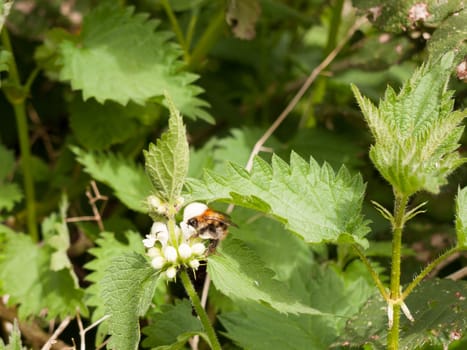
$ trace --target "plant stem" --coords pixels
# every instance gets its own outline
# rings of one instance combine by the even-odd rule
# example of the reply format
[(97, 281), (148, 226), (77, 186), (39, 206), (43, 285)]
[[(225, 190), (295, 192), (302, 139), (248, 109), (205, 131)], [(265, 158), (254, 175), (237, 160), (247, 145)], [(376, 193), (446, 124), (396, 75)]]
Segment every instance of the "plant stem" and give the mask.
[(353, 246), (360, 258), (367, 268), (376, 285), (379, 290), (385, 301), (387, 301), (389, 297), (383, 284), (380, 279), (378, 274), (373, 268), (369, 260), (363, 253), (358, 245), (354, 244)]
[(162, 4), (171, 24), (172, 28), (176, 35), (178, 41), (182, 48), (183, 49), (185, 62), (189, 62), (189, 48), (187, 47), (185, 39), (177, 19), (172, 9), (168, 0), (161, 0)]
[(212, 47), (216, 41), (218, 37), (222, 34), (225, 23), (225, 17), (224, 8), (222, 7), (217, 14), (214, 15), (210, 22), (208, 26), (200, 38), (196, 43), (189, 62), (188, 70), (196, 70), (204, 58), (206, 54)]
[[(26, 97), (28, 93), (22, 86), (14, 57), (12, 48), (8, 33), (4, 26), (1, 35), (3, 46), (10, 52), (13, 58), (11, 62), (9, 73), (9, 79), (14, 88), (11, 92), (4, 90), (6, 96), (8, 100), (13, 107), (16, 120), (20, 145), (21, 157), (21, 164), (23, 172), (23, 182), (25, 190), (26, 199), (27, 221), (28, 231), (33, 241), (37, 242), (39, 238), (36, 223), (36, 212), (35, 193), (33, 176), (31, 163), (30, 142), (28, 131), (28, 127), (25, 102)], [(27, 87), (32, 84), (32, 77)]]
[(403, 300), (408, 297), (411, 292), (437, 265), (454, 253), (460, 250), (460, 248), (458, 247), (454, 247), (444, 253), (434, 260), (424, 268), (424, 269), (407, 287), (404, 291), (401, 296), (402, 301)]
[[(395, 197), (393, 230), (392, 253), (391, 278), (390, 285), (390, 297), (392, 300), (396, 300), (400, 298), (401, 256), (402, 233), (405, 222), (405, 212), (409, 197), (403, 194), (396, 193)], [(393, 308), (393, 320), (391, 329), (389, 331), (387, 347), (388, 350), (398, 350), (399, 336), (400, 310), (400, 303), (392, 303), (387, 306)]]
[(206, 312), (202, 306), (199, 298), (193, 286), (186, 270), (182, 269), (180, 273), (181, 280), (187, 293), (191, 300), (193, 306), (195, 310), (198, 315), (200, 320), (203, 325), (205, 331), (210, 342), (211, 349), (216, 350), (221, 350), (221, 346), (218, 340), (213, 327), (210, 322)]

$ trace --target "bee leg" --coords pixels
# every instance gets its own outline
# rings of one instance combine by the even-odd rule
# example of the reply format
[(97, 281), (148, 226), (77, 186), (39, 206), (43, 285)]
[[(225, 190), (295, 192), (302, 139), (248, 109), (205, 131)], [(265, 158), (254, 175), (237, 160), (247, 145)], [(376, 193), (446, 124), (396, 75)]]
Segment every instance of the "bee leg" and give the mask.
[(208, 250), (207, 255), (210, 255), (216, 252), (216, 249), (218, 245), (219, 241), (220, 240), (214, 239), (216, 240), (211, 240), (208, 246)]

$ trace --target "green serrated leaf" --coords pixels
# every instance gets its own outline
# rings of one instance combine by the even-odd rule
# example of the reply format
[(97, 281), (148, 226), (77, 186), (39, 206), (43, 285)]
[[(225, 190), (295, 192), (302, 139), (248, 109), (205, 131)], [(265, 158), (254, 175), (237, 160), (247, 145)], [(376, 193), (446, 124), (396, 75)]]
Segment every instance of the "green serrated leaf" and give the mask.
[(330, 166), (326, 164), (320, 167), (312, 157), (308, 163), (296, 154), (292, 153), (289, 165), (275, 155), (272, 159), (272, 167), (259, 157), (255, 159), (251, 174), (238, 165), (231, 164), (223, 174), (219, 174), (207, 171), (203, 180), (190, 180), (188, 184), (190, 194), (186, 201), (203, 200), (211, 201), (218, 200), (223, 200), (263, 212), (286, 224), (286, 228), (302, 237), (306, 242), (313, 243), (346, 241), (350, 240), (367, 247), (367, 242), (364, 237), (369, 230), (367, 224), (360, 213), (365, 186), (360, 176), (351, 176), (344, 166), (336, 175)]
[(450, 51), (456, 52), (456, 57), (463, 58), (467, 52), (466, 38), (467, 36), (467, 8), (465, 8), (461, 11), (455, 12), (440, 25), (434, 32), (428, 43), (428, 50), (433, 58), (437, 58)]
[(321, 314), (321, 312), (299, 302), (290, 292), (285, 284), (275, 280), (273, 271), (267, 269), (256, 254), (250, 249), (239, 241), (232, 239), (227, 239), (218, 250), (216, 254), (209, 256), (208, 271), (216, 288), (226, 295), (236, 300), (245, 300), (263, 302), (268, 304), (275, 309), (281, 312), (297, 314), (298, 313), (317, 314)]
[(134, 108), (124, 107), (113, 102), (109, 101), (103, 104), (99, 104), (93, 99), (84, 102), (79, 98), (75, 98), (70, 105), (70, 119), (71, 127), (78, 141), (89, 150), (103, 150), (114, 144), (122, 142), (134, 135), (137, 130), (137, 125), (135, 121), (134, 113), (142, 113), (142, 108), (138, 111)]
[(18, 313), (20, 320), (32, 315), (38, 315), (47, 308), (47, 319), (52, 319), (58, 316), (62, 318), (75, 314), (78, 308), (82, 314), (87, 315), (87, 309), (82, 300), (84, 292), (76, 284), (76, 278), (71, 270), (66, 268), (56, 271), (50, 270), (52, 255), (56, 250), (47, 245), (40, 247), (32, 242), (31, 237), (21, 234), (14, 234), (6, 232), (0, 259), (0, 275), (2, 294), (10, 294), (9, 305), (19, 304)]
[(457, 242), (457, 246), (465, 248), (467, 247), (467, 187), (462, 188), (464, 189), (459, 189), (456, 200), (456, 225)]
[[(175, 305), (165, 305), (161, 306), (162, 312), (155, 314), (151, 320), (151, 324), (143, 329), (142, 332), (148, 337), (143, 341), (142, 345), (149, 348), (160, 347), (166, 345), (171, 345), (171, 348), (183, 346), (190, 337), (185, 337), (184, 334), (187, 333), (191, 336), (195, 334), (203, 333), (203, 327), (199, 319), (192, 315), (192, 306), (188, 299), (184, 299), (184, 300), (176, 302)], [(185, 341), (185, 343), (180, 344), (180, 340)]]
[(189, 158), (189, 149), (186, 137), (186, 132), (182, 117), (174, 105), (170, 104), (170, 109), (169, 128), (157, 141), (156, 145), (150, 143), (148, 151), (144, 151), (146, 172), (151, 180), (154, 189), (158, 197), (165, 200), (170, 203), (175, 203), (180, 196), (188, 170)]
[(2, 339), (0, 339), (0, 349), (3, 350), (26, 350), (27, 348), (22, 346), (21, 337), (21, 333), (19, 328), (17, 319), (15, 319), (13, 323), (13, 327), (10, 333), (8, 345), (4, 344)]
[(14, 156), (13, 152), (9, 150), (4, 146), (0, 143), (0, 164), (3, 164), (0, 168), (0, 183), (14, 170), (15, 162)]
[(410, 195), (422, 190), (438, 194), (441, 185), (447, 183), (447, 176), (465, 161), (456, 150), (463, 128), (460, 123), (467, 116), (467, 112), (452, 111), (453, 105), (452, 92), (447, 91), (447, 84), (453, 65), (453, 53), (448, 53), (440, 60), (424, 65), (414, 73), (411, 79), (405, 83), (398, 95), (389, 87), (384, 97), (377, 109), (368, 99), (363, 97), (355, 86), (352, 87), (365, 118), (375, 139), (375, 144), (370, 147), (370, 158), (380, 173), (395, 189), (399, 194)]
[[(192, 118), (199, 118), (212, 122), (212, 118), (204, 109), (208, 104), (197, 97), (204, 90), (192, 84), (198, 77), (194, 74), (182, 70), (183, 63), (180, 59), (181, 52), (179, 48), (168, 40), (172, 34), (155, 30), (159, 23), (149, 19), (147, 14), (135, 14), (132, 8), (121, 8), (115, 2), (105, 1), (86, 16), (83, 22), (82, 31), (78, 40), (64, 40), (60, 46), (63, 62), (63, 66), (60, 76), (61, 80), (70, 81), (73, 89), (82, 90), (84, 101), (93, 96), (100, 103), (110, 100), (126, 105), (130, 100), (138, 104), (144, 104), (155, 97), (161, 96), (167, 91), (184, 114)], [(167, 106), (168, 100), (162, 102)]]
[[(101, 290), (102, 288), (101, 282), (105, 275), (105, 271), (110, 267), (112, 262), (115, 257), (129, 254), (135, 252), (140, 254), (144, 254), (144, 248), (141, 242), (141, 237), (137, 232), (127, 231), (124, 235), (125, 243), (117, 240), (114, 234), (109, 232), (101, 232), (99, 237), (95, 242), (97, 246), (88, 250), (95, 258), (87, 263), (84, 267), (92, 272), (86, 276), (86, 280), (93, 283), (85, 290), (87, 305), (94, 307), (91, 319), (93, 323), (105, 315), (105, 308)], [(108, 324), (105, 322), (98, 325), (96, 340), (96, 346), (101, 344), (108, 332)]]
[(310, 270), (301, 277), (307, 291), (307, 305), (329, 312), (337, 314), (339, 316), (298, 314), (298, 315), (281, 313), (267, 306), (256, 303), (236, 301), (238, 311), (225, 313), (219, 317), (227, 331), (226, 336), (232, 339), (240, 346), (245, 349), (272, 350), (306, 349), (327, 350), (344, 328), (347, 319), (358, 312), (361, 306), (373, 292), (372, 282), (368, 283), (360, 276), (348, 278), (345, 272), (341, 275), (329, 266), (325, 268), (319, 268), (315, 265), (311, 271), (316, 272), (310, 274)]
[(0, 211), (4, 209), (8, 211), (12, 210), (15, 204), (21, 201), (23, 197), (23, 194), (20, 188), (17, 184), (13, 184), (3, 183), (0, 182)]
[(115, 191), (115, 195), (127, 206), (133, 210), (144, 213), (147, 211), (144, 205), (144, 199), (151, 193), (151, 185), (143, 169), (129, 160), (119, 155), (109, 153), (87, 152), (77, 147), (70, 147), (77, 157), (77, 160), (85, 167), (85, 171), (91, 175), (95, 179), (108, 185)]
[(155, 288), (157, 280), (156, 274), (154, 270), (143, 256), (135, 253), (131, 253), (117, 257), (112, 261), (101, 282), (102, 298), (104, 300), (106, 313), (110, 315), (109, 322), (109, 332), (111, 336), (108, 346), (111, 349), (138, 349), (140, 337), (139, 322), (138, 318), (144, 315), (150, 304)]
[[(449, 344), (464, 334), (467, 327), (467, 297), (467, 282), (463, 281), (439, 280), (430, 280), (421, 283), (407, 299), (406, 303), (416, 321), (412, 323), (401, 315), (400, 350), (413, 350), (429, 345), (447, 348)], [(344, 343), (348, 346), (359, 346), (365, 344), (371, 344), (376, 349), (385, 349), (387, 334), (387, 314), (381, 311), (386, 308), (386, 304), (378, 293), (370, 298), (360, 313), (351, 319), (347, 324), (345, 333), (340, 338), (339, 344)]]

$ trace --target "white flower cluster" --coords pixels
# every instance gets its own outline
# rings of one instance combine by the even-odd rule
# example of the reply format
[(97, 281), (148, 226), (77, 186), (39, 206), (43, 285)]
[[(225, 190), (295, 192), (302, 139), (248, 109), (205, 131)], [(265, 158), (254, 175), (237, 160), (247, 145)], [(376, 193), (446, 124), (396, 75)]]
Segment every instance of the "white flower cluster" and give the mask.
[(175, 278), (177, 272), (180, 267), (188, 267), (196, 270), (200, 265), (200, 261), (205, 259), (206, 247), (202, 242), (202, 239), (194, 235), (196, 232), (193, 227), (187, 225), (185, 219), (179, 226), (175, 225), (173, 234), (171, 235), (166, 224), (161, 222), (154, 222), (149, 233), (143, 241), (144, 246), (148, 249), (146, 254), (150, 257), (152, 267), (165, 273), (166, 277), (171, 280)]

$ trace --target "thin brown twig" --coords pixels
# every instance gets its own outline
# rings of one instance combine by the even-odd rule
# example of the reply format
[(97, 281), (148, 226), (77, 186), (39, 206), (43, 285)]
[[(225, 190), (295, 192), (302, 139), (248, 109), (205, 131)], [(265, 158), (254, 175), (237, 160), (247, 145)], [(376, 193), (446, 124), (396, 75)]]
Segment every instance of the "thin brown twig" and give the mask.
[(80, 339), (80, 350), (85, 350), (85, 340), (86, 332), (95, 327), (101, 323), (105, 320), (110, 317), (110, 315), (106, 315), (102, 317), (84, 329), (83, 326), (79, 313), (77, 313), (77, 321), (79, 329)]
[(53, 334), (40, 350), (50, 350), (52, 347), (56, 342), (58, 337), (64, 330), (67, 327), (71, 320), (71, 316), (67, 316), (60, 324)]
[(445, 277), (448, 279), (457, 280), (459, 280), (467, 276), (467, 266), (466, 266), (455, 272)]
[(27, 108), (29, 118), (35, 126), (35, 134), (31, 138), (31, 143), (34, 143), (35, 139), (38, 138), (42, 139), (46, 151), (48, 155), (49, 159), (54, 160), (57, 158), (57, 153), (54, 149), (51, 139), (47, 131), (46, 127), (43, 125), (37, 112), (32, 105), (29, 104)]
[(355, 21), (354, 25), (351, 27), (345, 37), (328, 55), (311, 73), (305, 81), (303, 85), (283, 111), (274, 122), (266, 131), (256, 143), (250, 155), (245, 170), (250, 171), (252, 167), (254, 158), (261, 150), (264, 144), (272, 135), (281, 124), (295, 107), (304, 94), (319, 75), (334, 59), (358, 28), (360, 28), (362, 24), (366, 22), (366, 17), (361, 17)]
[[(108, 197), (100, 194), (98, 187), (93, 179), (90, 184), (91, 184), (92, 194), (90, 190), (86, 190), (86, 195), (88, 198), (89, 203), (92, 209), (94, 216), (84, 216), (68, 218), (65, 220), (68, 222), (95, 221), (96, 222), (100, 230), (103, 231), (105, 230), (102, 219), (102, 212), (104, 208), (105, 204), (108, 199)], [(99, 211), (96, 205), (96, 202), (101, 200), (104, 201), (104, 205), (102, 207)]]

